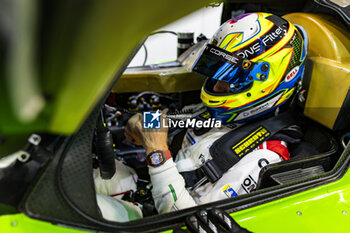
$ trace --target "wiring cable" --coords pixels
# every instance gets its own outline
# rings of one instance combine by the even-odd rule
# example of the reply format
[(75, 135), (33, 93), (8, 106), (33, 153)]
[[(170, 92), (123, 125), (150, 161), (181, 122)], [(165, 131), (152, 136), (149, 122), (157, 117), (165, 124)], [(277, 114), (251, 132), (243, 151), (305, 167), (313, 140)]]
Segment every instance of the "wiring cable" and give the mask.
[(158, 34), (163, 34), (167, 33), (172, 34), (176, 36), (177, 36), (177, 33), (173, 31), (165, 30), (160, 30), (162, 31), (157, 31), (150, 34), (149, 35), (145, 40), (145, 41), (142, 46), (143, 47), (144, 47), (145, 52), (145, 56), (144, 61), (142, 66), (145, 66), (148, 58), (148, 51), (146, 46), (145, 43), (148, 38), (148, 37)]

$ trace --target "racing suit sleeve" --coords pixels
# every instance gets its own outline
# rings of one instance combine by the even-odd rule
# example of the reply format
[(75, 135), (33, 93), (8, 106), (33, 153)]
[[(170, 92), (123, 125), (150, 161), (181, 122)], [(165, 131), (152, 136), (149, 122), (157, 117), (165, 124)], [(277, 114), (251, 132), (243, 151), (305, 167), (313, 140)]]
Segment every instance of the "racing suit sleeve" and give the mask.
[(193, 199), (188, 192), (185, 187), (185, 182), (182, 176), (180, 175), (172, 158), (171, 158), (162, 165), (158, 167), (154, 167), (148, 166), (152, 184), (153, 186), (152, 193), (156, 208), (159, 213), (165, 213), (176, 210), (181, 209), (192, 207), (196, 205), (195, 201)]

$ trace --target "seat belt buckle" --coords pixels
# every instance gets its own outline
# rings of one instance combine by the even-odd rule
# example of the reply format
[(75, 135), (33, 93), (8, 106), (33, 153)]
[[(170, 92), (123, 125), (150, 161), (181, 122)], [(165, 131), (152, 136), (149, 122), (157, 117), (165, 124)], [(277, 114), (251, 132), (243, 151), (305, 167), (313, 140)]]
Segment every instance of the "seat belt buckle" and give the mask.
[(210, 161), (206, 161), (200, 168), (201, 170), (211, 183), (215, 183), (218, 180), (223, 176), (223, 172), (219, 169), (214, 160), (208, 160)]

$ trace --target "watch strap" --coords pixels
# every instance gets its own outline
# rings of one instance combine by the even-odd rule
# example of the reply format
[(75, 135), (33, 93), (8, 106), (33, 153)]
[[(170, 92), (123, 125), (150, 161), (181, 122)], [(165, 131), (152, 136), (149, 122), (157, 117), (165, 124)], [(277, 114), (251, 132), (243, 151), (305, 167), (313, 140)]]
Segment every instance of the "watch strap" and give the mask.
[(172, 158), (172, 156), (170, 150), (168, 150), (164, 151), (164, 153), (167, 161), (168, 160), (171, 158)]

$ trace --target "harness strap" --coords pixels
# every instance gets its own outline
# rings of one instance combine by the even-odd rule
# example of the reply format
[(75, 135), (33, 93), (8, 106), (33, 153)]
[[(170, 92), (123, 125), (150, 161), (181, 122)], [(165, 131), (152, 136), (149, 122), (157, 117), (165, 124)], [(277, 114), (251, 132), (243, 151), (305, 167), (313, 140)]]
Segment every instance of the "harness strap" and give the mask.
[(272, 136), (284, 128), (296, 123), (297, 119), (296, 115), (290, 112), (286, 112), (273, 117), (248, 124), (227, 133), (213, 143), (209, 150), (212, 160), (208, 161), (196, 170), (179, 173), (185, 178), (186, 187), (191, 187), (197, 183), (204, 177), (212, 183), (213, 183), (220, 179), (222, 175), (238, 162), (246, 155), (251, 152)]

